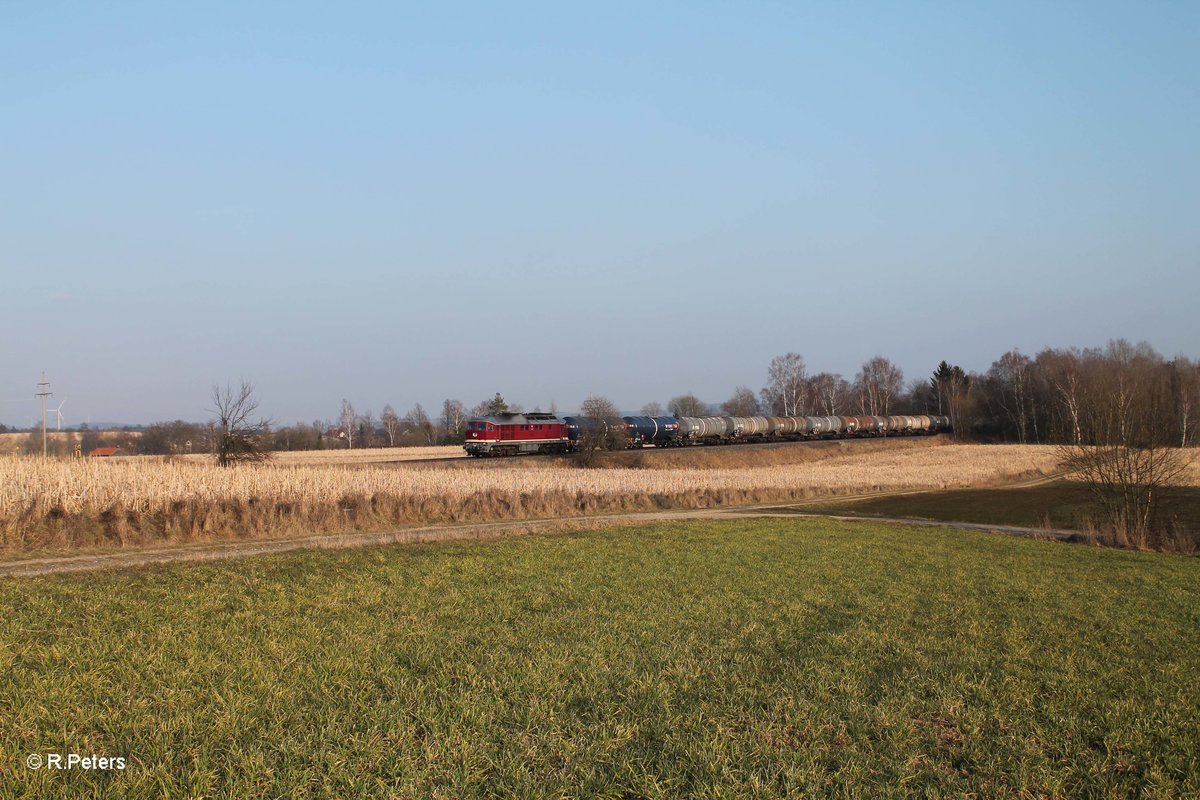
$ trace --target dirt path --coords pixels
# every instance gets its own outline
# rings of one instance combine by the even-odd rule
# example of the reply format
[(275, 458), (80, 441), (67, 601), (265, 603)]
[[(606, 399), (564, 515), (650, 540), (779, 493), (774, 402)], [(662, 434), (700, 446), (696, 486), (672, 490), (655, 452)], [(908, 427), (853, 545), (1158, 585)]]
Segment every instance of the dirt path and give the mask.
[(703, 519), (794, 518), (822, 518), (865, 523), (888, 523), (968, 529), (1042, 538), (1051, 537), (1065, 541), (1079, 535), (1075, 532), (902, 518), (857, 517), (797, 512), (795, 502), (784, 505), (631, 513), (536, 521), (511, 521), (457, 525), (441, 525), (374, 533), (327, 534), (298, 538), (221, 543), (208, 543), (97, 554), (31, 559), (0, 564), (0, 577), (34, 576), (105, 569), (116, 569), (165, 563), (210, 561), (312, 549), (342, 549), (386, 545), (481, 540), (528, 534), (634, 526), (658, 522)]
[(560, 519), (511, 521), (428, 526), (373, 533), (323, 534), (297, 538), (190, 544), (85, 555), (36, 558), (0, 563), (0, 577), (31, 576), (137, 566), (182, 561), (207, 561), (311, 549), (340, 549), (395, 544), (406, 544), (488, 539), (536, 533), (635, 525), (671, 520), (710, 518), (716, 516), (758, 516), (754, 514), (735, 513), (742, 509), (700, 509), (692, 510), (628, 513)]
[[(722, 519), (818, 517), (849, 521), (948, 527), (1044, 538), (1069, 539), (1079, 534), (1068, 531), (899, 518), (859, 517), (806, 513), (802, 509), (810, 505), (922, 493), (931, 489), (918, 489), (882, 491), (787, 502), (716, 508), (623, 513), (542, 520), (529, 520), (458, 524), (442, 524), (374, 533), (321, 534), (288, 539), (186, 544), (103, 553), (31, 558), (0, 563), (0, 577), (32, 576), (141, 566), (164, 563), (209, 561), (311, 549), (341, 549), (385, 545), (492, 539), (515, 535), (630, 526), (657, 522), (702, 519)], [(992, 488), (1026, 488), (1051, 482), (1064, 476), (1055, 474)]]

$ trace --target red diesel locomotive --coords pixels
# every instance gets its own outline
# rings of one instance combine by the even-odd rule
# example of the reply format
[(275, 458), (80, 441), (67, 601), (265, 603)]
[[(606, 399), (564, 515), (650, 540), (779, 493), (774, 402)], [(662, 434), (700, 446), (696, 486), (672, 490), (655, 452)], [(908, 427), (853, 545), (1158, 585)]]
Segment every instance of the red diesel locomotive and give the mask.
[(471, 456), (487, 456), (548, 453), (566, 453), (569, 449), (568, 426), (554, 414), (535, 412), (522, 414), (514, 413), (505, 413), (474, 419), (468, 422), (463, 449)]

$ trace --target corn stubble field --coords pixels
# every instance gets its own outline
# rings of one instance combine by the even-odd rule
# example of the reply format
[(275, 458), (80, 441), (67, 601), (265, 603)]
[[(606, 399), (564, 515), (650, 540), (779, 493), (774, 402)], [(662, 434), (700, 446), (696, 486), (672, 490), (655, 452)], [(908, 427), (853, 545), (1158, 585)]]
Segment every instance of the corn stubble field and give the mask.
[[(0, 796), (7, 798), (150, 797), (290, 798), (680, 797), (1200, 797), (1200, 559), (1057, 544), (951, 530), (818, 520), (774, 519), (683, 523), (485, 542), (318, 552), (35, 579), (0, 579)], [(123, 772), (29, 770), (26, 753), (75, 752), (128, 758)]]
[[(300, 451), (282, 451), (274, 453), (273, 460), (276, 464), (287, 466), (314, 465), (335, 465), (403, 462), (427, 459), (464, 459), (468, 458), (462, 447), (457, 445), (439, 446), (424, 446), (358, 449), (353, 450), (335, 449)], [(199, 455), (188, 455), (187, 459), (203, 461), (207, 457)]]
[(377, 530), (404, 524), (575, 516), (605, 512), (700, 507), (809, 498), (878, 490), (980, 486), (1053, 472), (1059, 459), (1052, 447), (955, 445), (924, 440), (846, 443), (845, 447), (703, 448), (688, 452), (622, 454), (600, 469), (579, 469), (568, 459), (519, 458), (477, 462), (381, 465), (317, 454), (315, 463), (295, 463), (299, 457), (286, 457), (269, 464), (223, 469), (197, 458), (48, 461), (27, 457), (0, 457), (0, 548), (8, 552), (298, 535), (326, 532)]

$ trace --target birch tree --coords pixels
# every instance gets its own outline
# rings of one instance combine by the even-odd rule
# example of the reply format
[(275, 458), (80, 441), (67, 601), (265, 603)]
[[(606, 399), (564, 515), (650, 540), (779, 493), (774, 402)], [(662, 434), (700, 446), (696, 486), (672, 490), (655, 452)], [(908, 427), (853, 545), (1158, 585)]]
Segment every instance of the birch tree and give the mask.
[(354, 430), (357, 417), (354, 407), (348, 399), (343, 399), (339, 420), (339, 438), (345, 438), (347, 443), (348, 449), (353, 449), (354, 435)]
[(396, 437), (400, 434), (402, 427), (402, 422), (399, 416), (390, 404), (384, 406), (384, 408), (381, 414), (381, 423), (386, 436), (388, 437), (389, 447), (396, 447)]
[(862, 415), (885, 416), (891, 414), (893, 402), (900, 394), (903, 382), (903, 372), (885, 357), (877, 355), (863, 364), (854, 381), (854, 391), (857, 397)]
[(833, 374), (824, 372), (811, 377), (810, 383), (813, 399), (813, 405), (819, 413), (832, 416), (843, 415), (848, 409), (850, 404), (851, 386), (840, 374)]
[(805, 414), (808, 388), (806, 379), (807, 375), (806, 366), (803, 356), (793, 351), (773, 358), (768, 367), (767, 385), (762, 390), (763, 405), (779, 416), (801, 416)]
[(1031, 375), (1031, 359), (1015, 349), (1006, 353), (993, 363), (988, 373), (988, 378), (994, 382), (996, 398), (1004, 413), (1008, 417), (1017, 433), (1018, 443), (1027, 443), (1030, 418), (1031, 395), (1030, 391)]

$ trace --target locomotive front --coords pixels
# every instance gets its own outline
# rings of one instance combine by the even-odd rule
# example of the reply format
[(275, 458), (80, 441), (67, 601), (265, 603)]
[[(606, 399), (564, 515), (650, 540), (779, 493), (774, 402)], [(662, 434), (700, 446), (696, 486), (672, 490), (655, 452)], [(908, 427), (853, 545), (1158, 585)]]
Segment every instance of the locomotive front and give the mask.
[(499, 440), (499, 432), (496, 423), (483, 419), (473, 419), (468, 421), (464, 441), (464, 449), (468, 455), (473, 456), (489, 455), (492, 448)]
[(569, 445), (566, 424), (554, 415), (538, 412), (524, 414), (506, 413), (468, 420), (463, 446), (468, 456), (480, 456), (561, 453), (567, 452)]

